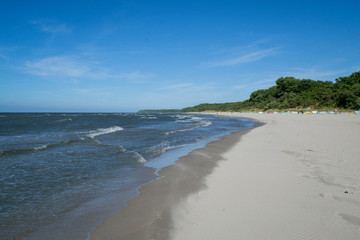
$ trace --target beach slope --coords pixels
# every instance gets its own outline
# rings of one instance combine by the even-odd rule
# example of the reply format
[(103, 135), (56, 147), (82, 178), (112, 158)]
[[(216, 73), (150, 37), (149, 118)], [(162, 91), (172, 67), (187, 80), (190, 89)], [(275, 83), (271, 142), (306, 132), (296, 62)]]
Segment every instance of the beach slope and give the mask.
[(225, 159), (207, 179), (205, 183), (208, 188), (191, 196), (177, 206), (173, 213), (174, 229), (171, 236), (173, 240), (194, 239), (325, 239), (360, 239), (360, 116), (335, 115), (231, 114), (235, 116), (248, 117), (267, 123), (249, 132), (231, 149), (222, 155)]
[(346, 114), (329, 115), (267, 114), (229, 114), (230, 116), (251, 118), (266, 124), (256, 128), (229, 135), (220, 140), (208, 144), (205, 148), (196, 150), (181, 159), (174, 165), (161, 170), (159, 174), (164, 177), (142, 187), (139, 196), (129, 201), (128, 206), (104, 221), (102, 225), (92, 232), (91, 239), (137, 239), (209, 240), (228, 239), (335, 239), (360, 239), (360, 116), (350, 116)]

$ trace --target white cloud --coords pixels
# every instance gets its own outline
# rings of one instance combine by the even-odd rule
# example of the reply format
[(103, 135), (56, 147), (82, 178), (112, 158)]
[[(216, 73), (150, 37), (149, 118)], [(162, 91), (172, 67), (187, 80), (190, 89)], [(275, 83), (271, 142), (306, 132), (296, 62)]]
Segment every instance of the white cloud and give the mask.
[(111, 73), (111, 70), (102, 68), (103, 69), (97, 69), (94, 67), (90, 73), (89, 71), (88, 78), (98, 79), (100, 80), (113, 79), (126, 80), (130, 81), (134, 83), (143, 83), (143, 80), (151, 78), (157, 75), (153, 74), (144, 74), (139, 71), (136, 71), (128, 73)]
[(164, 87), (159, 90), (175, 90), (187, 88), (192, 87), (195, 85), (192, 83), (184, 83), (182, 84), (177, 84)]
[(207, 62), (202, 65), (206, 66), (211, 67), (230, 66), (238, 64), (252, 62), (260, 60), (266, 57), (272, 56), (277, 54), (277, 52), (278, 48), (270, 48), (263, 50), (255, 51), (237, 57), (219, 61)]
[(117, 78), (131, 80), (139, 80), (144, 79), (151, 78), (155, 76), (155, 74), (144, 74), (139, 71), (135, 71), (135, 72), (124, 74), (115, 75), (112, 77)]
[(9, 61), (8, 54), (8, 53), (17, 49), (19, 48), (17, 47), (0, 47), (0, 58), (7, 61), (8, 59)]
[(25, 72), (35, 75), (46, 77), (55, 77), (59, 79), (68, 78), (80, 80), (81, 78), (103, 80), (115, 79), (123, 80), (127, 80), (136, 83), (141, 83), (145, 79), (151, 78), (155, 76), (154, 74), (145, 74), (138, 71), (127, 73), (115, 73), (110, 69), (99, 66), (101, 65), (97, 62), (93, 62), (85, 60), (79, 56), (72, 55), (58, 56), (47, 57), (40, 59), (25, 62)]
[(77, 60), (76, 57), (70, 56), (56, 56), (54, 57), (49, 57), (38, 60), (30, 61), (26, 62), (26, 70), (30, 73), (36, 75), (43, 76), (76, 77), (82, 77), (86, 75), (91, 69), (85, 64)]
[(67, 90), (71, 93), (75, 93), (77, 95), (86, 96), (90, 96), (94, 98), (99, 97), (111, 97), (113, 94), (113, 89), (107, 88), (102, 88), (96, 87), (98, 88), (75, 88), (69, 89)]
[(71, 29), (64, 24), (58, 23), (54, 21), (48, 20), (36, 20), (31, 22), (31, 24), (37, 25), (39, 27), (40, 31), (46, 32), (54, 34), (60, 33), (64, 33), (71, 32)]

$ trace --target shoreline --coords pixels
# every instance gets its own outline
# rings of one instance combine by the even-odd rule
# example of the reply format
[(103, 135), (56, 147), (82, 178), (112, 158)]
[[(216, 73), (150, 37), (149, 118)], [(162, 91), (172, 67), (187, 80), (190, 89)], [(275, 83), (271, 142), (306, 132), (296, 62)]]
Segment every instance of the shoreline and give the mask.
[(179, 158), (175, 164), (163, 168), (158, 171), (160, 178), (142, 186), (139, 190), (139, 194), (134, 198), (128, 201), (126, 207), (117, 211), (114, 215), (107, 218), (96, 228), (91, 233), (90, 240), (103, 239), (122, 239), (133, 240), (150, 239), (170, 239), (170, 235), (173, 230), (172, 213), (173, 209), (185, 199), (195, 193), (207, 188), (205, 181), (206, 177), (211, 174), (221, 161), (226, 160), (221, 155), (232, 147), (239, 141), (241, 137), (255, 128), (241, 130), (221, 137), (217, 140), (210, 142), (203, 148), (196, 149), (185, 156)]
[(305, 239), (360, 239), (360, 160), (360, 153), (358, 145), (360, 141), (360, 120), (359, 116), (337, 115), (300, 115), (219, 113), (218, 115), (246, 118), (263, 124), (258, 127), (237, 132), (210, 143), (204, 148), (195, 150), (186, 156), (181, 158), (173, 165), (158, 171), (162, 178), (140, 188), (138, 197), (128, 201), (128, 206), (107, 219), (91, 233), (91, 239), (170, 239), (174, 240), (191, 239)]

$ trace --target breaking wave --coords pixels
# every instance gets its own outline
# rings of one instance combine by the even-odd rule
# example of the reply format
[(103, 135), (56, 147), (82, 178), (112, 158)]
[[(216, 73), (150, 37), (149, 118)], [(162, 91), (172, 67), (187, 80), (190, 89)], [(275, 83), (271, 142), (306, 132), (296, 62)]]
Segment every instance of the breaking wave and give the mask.
[(116, 132), (124, 130), (124, 129), (118, 126), (112, 126), (114, 127), (106, 128), (102, 128), (92, 131), (89, 132), (89, 134), (87, 134), (88, 137), (93, 138), (97, 136), (103, 135)]
[(133, 151), (135, 152), (132, 152), (130, 153), (132, 157), (136, 159), (137, 162), (141, 164), (145, 164), (147, 161), (142, 155), (137, 152)]
[[(189, 131), (193, 130), (197, 128), (210, 126), (212, 123), (211, 121), (201, 120), (203, 121), (198, 121), (199, 124), (188, 128), (185, 128), (171, 131), (164, 133), (165, 135), (174, 134), (176, 133)], [(186, 121), (185, 119), (184, 121)]]
[(56, 120), (56, 122), (61, 122), (72, 121), (72, 119), (70, 118), (66, 118), (68, 119), (64, 119)]

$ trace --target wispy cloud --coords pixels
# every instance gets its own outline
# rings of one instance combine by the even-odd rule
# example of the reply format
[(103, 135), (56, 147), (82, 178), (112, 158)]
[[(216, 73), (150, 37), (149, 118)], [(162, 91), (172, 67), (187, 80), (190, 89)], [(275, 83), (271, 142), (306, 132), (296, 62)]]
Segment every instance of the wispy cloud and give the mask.
[(42, 76), (55, 76), (78, 77), (82, 77), (91, 70), (86, 64), (80, 62), (73, 56), (56, 56), (54, 57), (49, 57), (37, 60), (31, 61), (26, 62), (26, 71), (32, 74)]
[(134, 72), (123, 74), (113, 75), (114, 78), (118, 78), (123, 79), (133, 80), (137, 81), (146, 79), (150, 78), (155, 77), (155, 74), (144, 74), (139, 71), (134, 71)]
[(196, 86), (192, 83), (184, 83), (182, 84), (178, 84), (167, 86), (159, 89), (162, 90), (177, 90), (187, 88)]
[(278, 48), (268, 48), (270, 49), (259, 50), (244, 54), (240, 56), (223, 60), (203, 63), (202, 65), (210, 67), (233, 66), (231, 65), (233, 65), (258, 61), (264, 58), (275, 55), (278, 53)]
[(102, 80), (111, 79), (128, 80), (134, 83), (143, 83), (144, 80), (155, 77), (157, 75), (151, 73), (147, 74), (141, 73), (140, 71), (136, 71), (128, 73), (111, 73), (111, 71), (107, 69), (101, 68), (103, 69), (94, 69), (88, 74), (90, 78)]
[(31, 24), (38, 26), (40, 31), (44, 32), (53, 33), (51, 34), (66, 33), (71, 32), (71, 30), (66, 24), (55, 22), (57, 21), (45, 20), (33, 20), (35, 21), (31, 21)]
[(81, 56), (71, 55), (66, 55), (64, 56), (57, 56), (47, 57), (26, 62), (24, 71), (31, 74), (40, 76), (45, 77), (55, 77), (59, 79), (68, 78), (73, 78), (78, 80), (82, 78), (103, 80), (112, 79), (128, 80), (134, 82), (139, 82), (145, 79), (151, 78), (155, 76), (154, 74), (145, 74), (138, 71), (127, 73), (115, 73), (109, 69), (100, 66), (100, 64), (85, 60)]
[(104, 88), (73, 88), (66, 90), (71, 93), (75, 93), (77, 95), (89, 95), (94, 97), (95, 96), (99, 96), (103, 97), (107, 96), (108, 97), (113, 95), (112, 93), (112, 89)]
[(7, 56), (5, 54), (5, 49), (4, 48), (0, 48), (0, 58), (6, 60), (8, 60)]
[(7, 61), (8, 60), (9, 60), (8, 56), (9, 52), (13, 51), (19, 48), (17, 47), (0, 47), (0, 58)]

